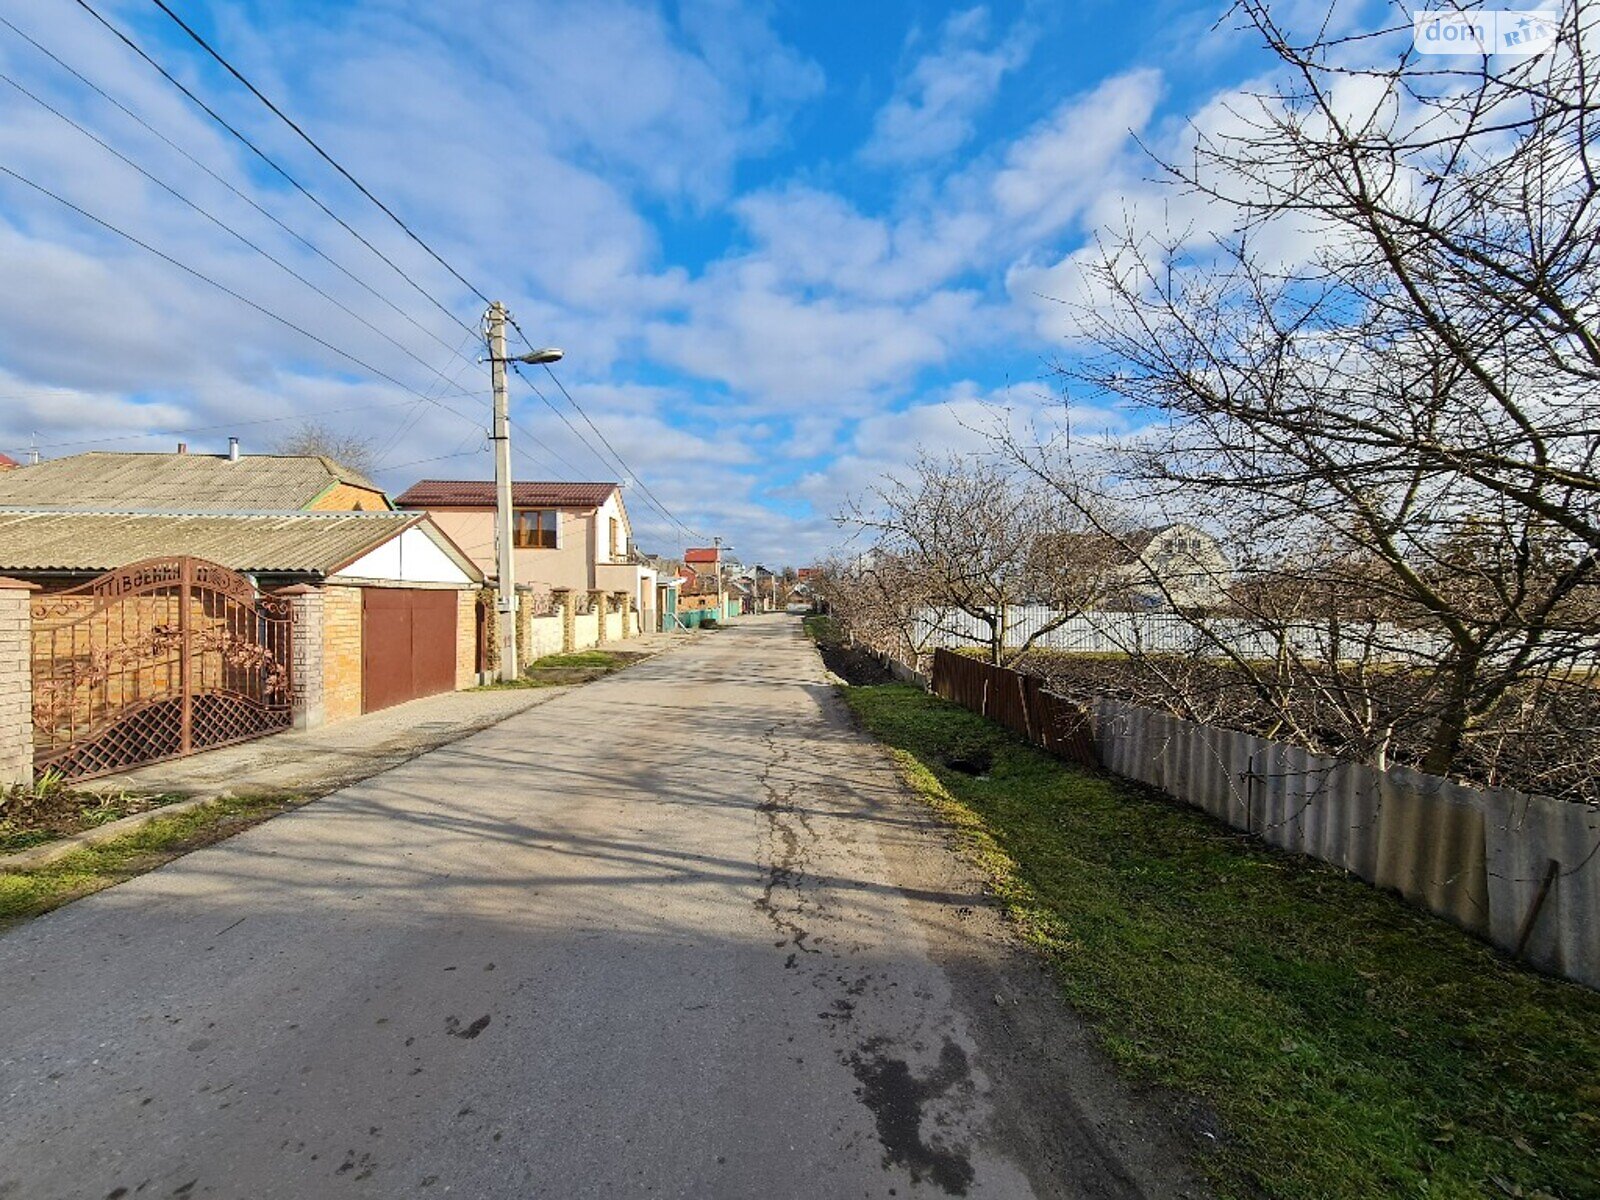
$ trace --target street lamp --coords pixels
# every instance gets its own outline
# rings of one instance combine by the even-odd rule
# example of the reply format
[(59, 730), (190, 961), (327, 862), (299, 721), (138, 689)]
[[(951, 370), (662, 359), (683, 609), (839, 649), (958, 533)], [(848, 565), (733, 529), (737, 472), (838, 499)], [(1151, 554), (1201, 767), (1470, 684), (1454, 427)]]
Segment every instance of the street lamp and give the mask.
[(491, 357), (490, 362), (502, 362), (519, 363), (531, 365), (544, 365), (560, 361), (564, 356), (564, 351), (559, 348), (550, 347), (538, 349), (525, 354), (499, 358)]

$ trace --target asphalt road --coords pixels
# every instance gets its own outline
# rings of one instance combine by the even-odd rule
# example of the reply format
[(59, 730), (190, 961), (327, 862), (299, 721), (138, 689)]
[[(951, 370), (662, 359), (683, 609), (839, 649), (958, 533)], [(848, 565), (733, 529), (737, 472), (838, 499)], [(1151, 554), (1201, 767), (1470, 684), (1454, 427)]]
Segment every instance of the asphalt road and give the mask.
[(1035, 966), (1018, 952), (945, 834), (898, 786), (883, 751), (854, 731), (793, 618), (751, 618), (0, 936), (0, 1197), (672, 1197), (1157, 1196), (1193, 1194), (1168, 1120), (1110, 1078)]

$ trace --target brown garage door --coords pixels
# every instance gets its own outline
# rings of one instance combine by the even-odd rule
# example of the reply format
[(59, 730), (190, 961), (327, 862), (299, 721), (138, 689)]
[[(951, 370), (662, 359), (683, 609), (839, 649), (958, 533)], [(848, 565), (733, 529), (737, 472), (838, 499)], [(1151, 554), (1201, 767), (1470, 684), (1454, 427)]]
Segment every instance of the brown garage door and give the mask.
[(362, 588), (363, 626), (362, 648), (363, 712), (371, 712), (423, 696), (454, 689), (455, 683), (456, 620), (457, 596), (453, 590)]

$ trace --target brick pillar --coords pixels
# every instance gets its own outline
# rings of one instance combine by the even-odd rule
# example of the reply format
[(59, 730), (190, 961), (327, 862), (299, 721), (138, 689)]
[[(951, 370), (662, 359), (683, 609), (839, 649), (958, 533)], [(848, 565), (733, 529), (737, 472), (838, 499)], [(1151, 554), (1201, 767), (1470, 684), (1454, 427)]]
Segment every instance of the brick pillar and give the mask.
[(590, 591), (591, 610), (598, 614), (596, 623), (598, 644), (604, 644), (607, 640), (608, 597), (604, 591)]
[(634, 636), (632, 629), (632, 617), (633, 609), (632, 596), (625, 592), (618, 592), (619, 607), (621, 612), (621, 638), (627, 639)]
[(38, 585), (0, 576), (0, 786), (32, 784), (33, 778), (33, 750), (30, 598)]
[(325, 723), (324, 683), (325, 677), (324, 646), (324, 592), (319, 588), (303, 584), (283, 589), (277, 594), (290, 599), (292, 619), (291, 666), (292, 724), (296, 730), (317, 728)]
[(562, 653), (571, 653), (575, 647), (575, 605), (573, 592), (568, 589), (553, 589), (553, 598), (560, 607), (562, 616)]
[(517, 605), (516, 619), (518, 654), (524, 668), (534, 657), (529, 649), (532, 643), (533, 595), (533, 588), (519, 585), (517, 589), (516, 601)]

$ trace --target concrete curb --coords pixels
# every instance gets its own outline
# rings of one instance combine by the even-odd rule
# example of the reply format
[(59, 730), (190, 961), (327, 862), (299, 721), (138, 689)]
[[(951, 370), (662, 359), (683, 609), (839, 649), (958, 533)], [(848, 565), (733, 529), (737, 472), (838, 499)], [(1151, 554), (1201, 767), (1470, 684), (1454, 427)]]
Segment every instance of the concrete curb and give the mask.
[(37, 869), (79, 850), (134, 833), (158, 818), (176, 815), (207, 806), (227, 797), (230, 793), (225, 792), (175, 802), (132, 815), (41, 845), (0, 857), (0, 872)]

